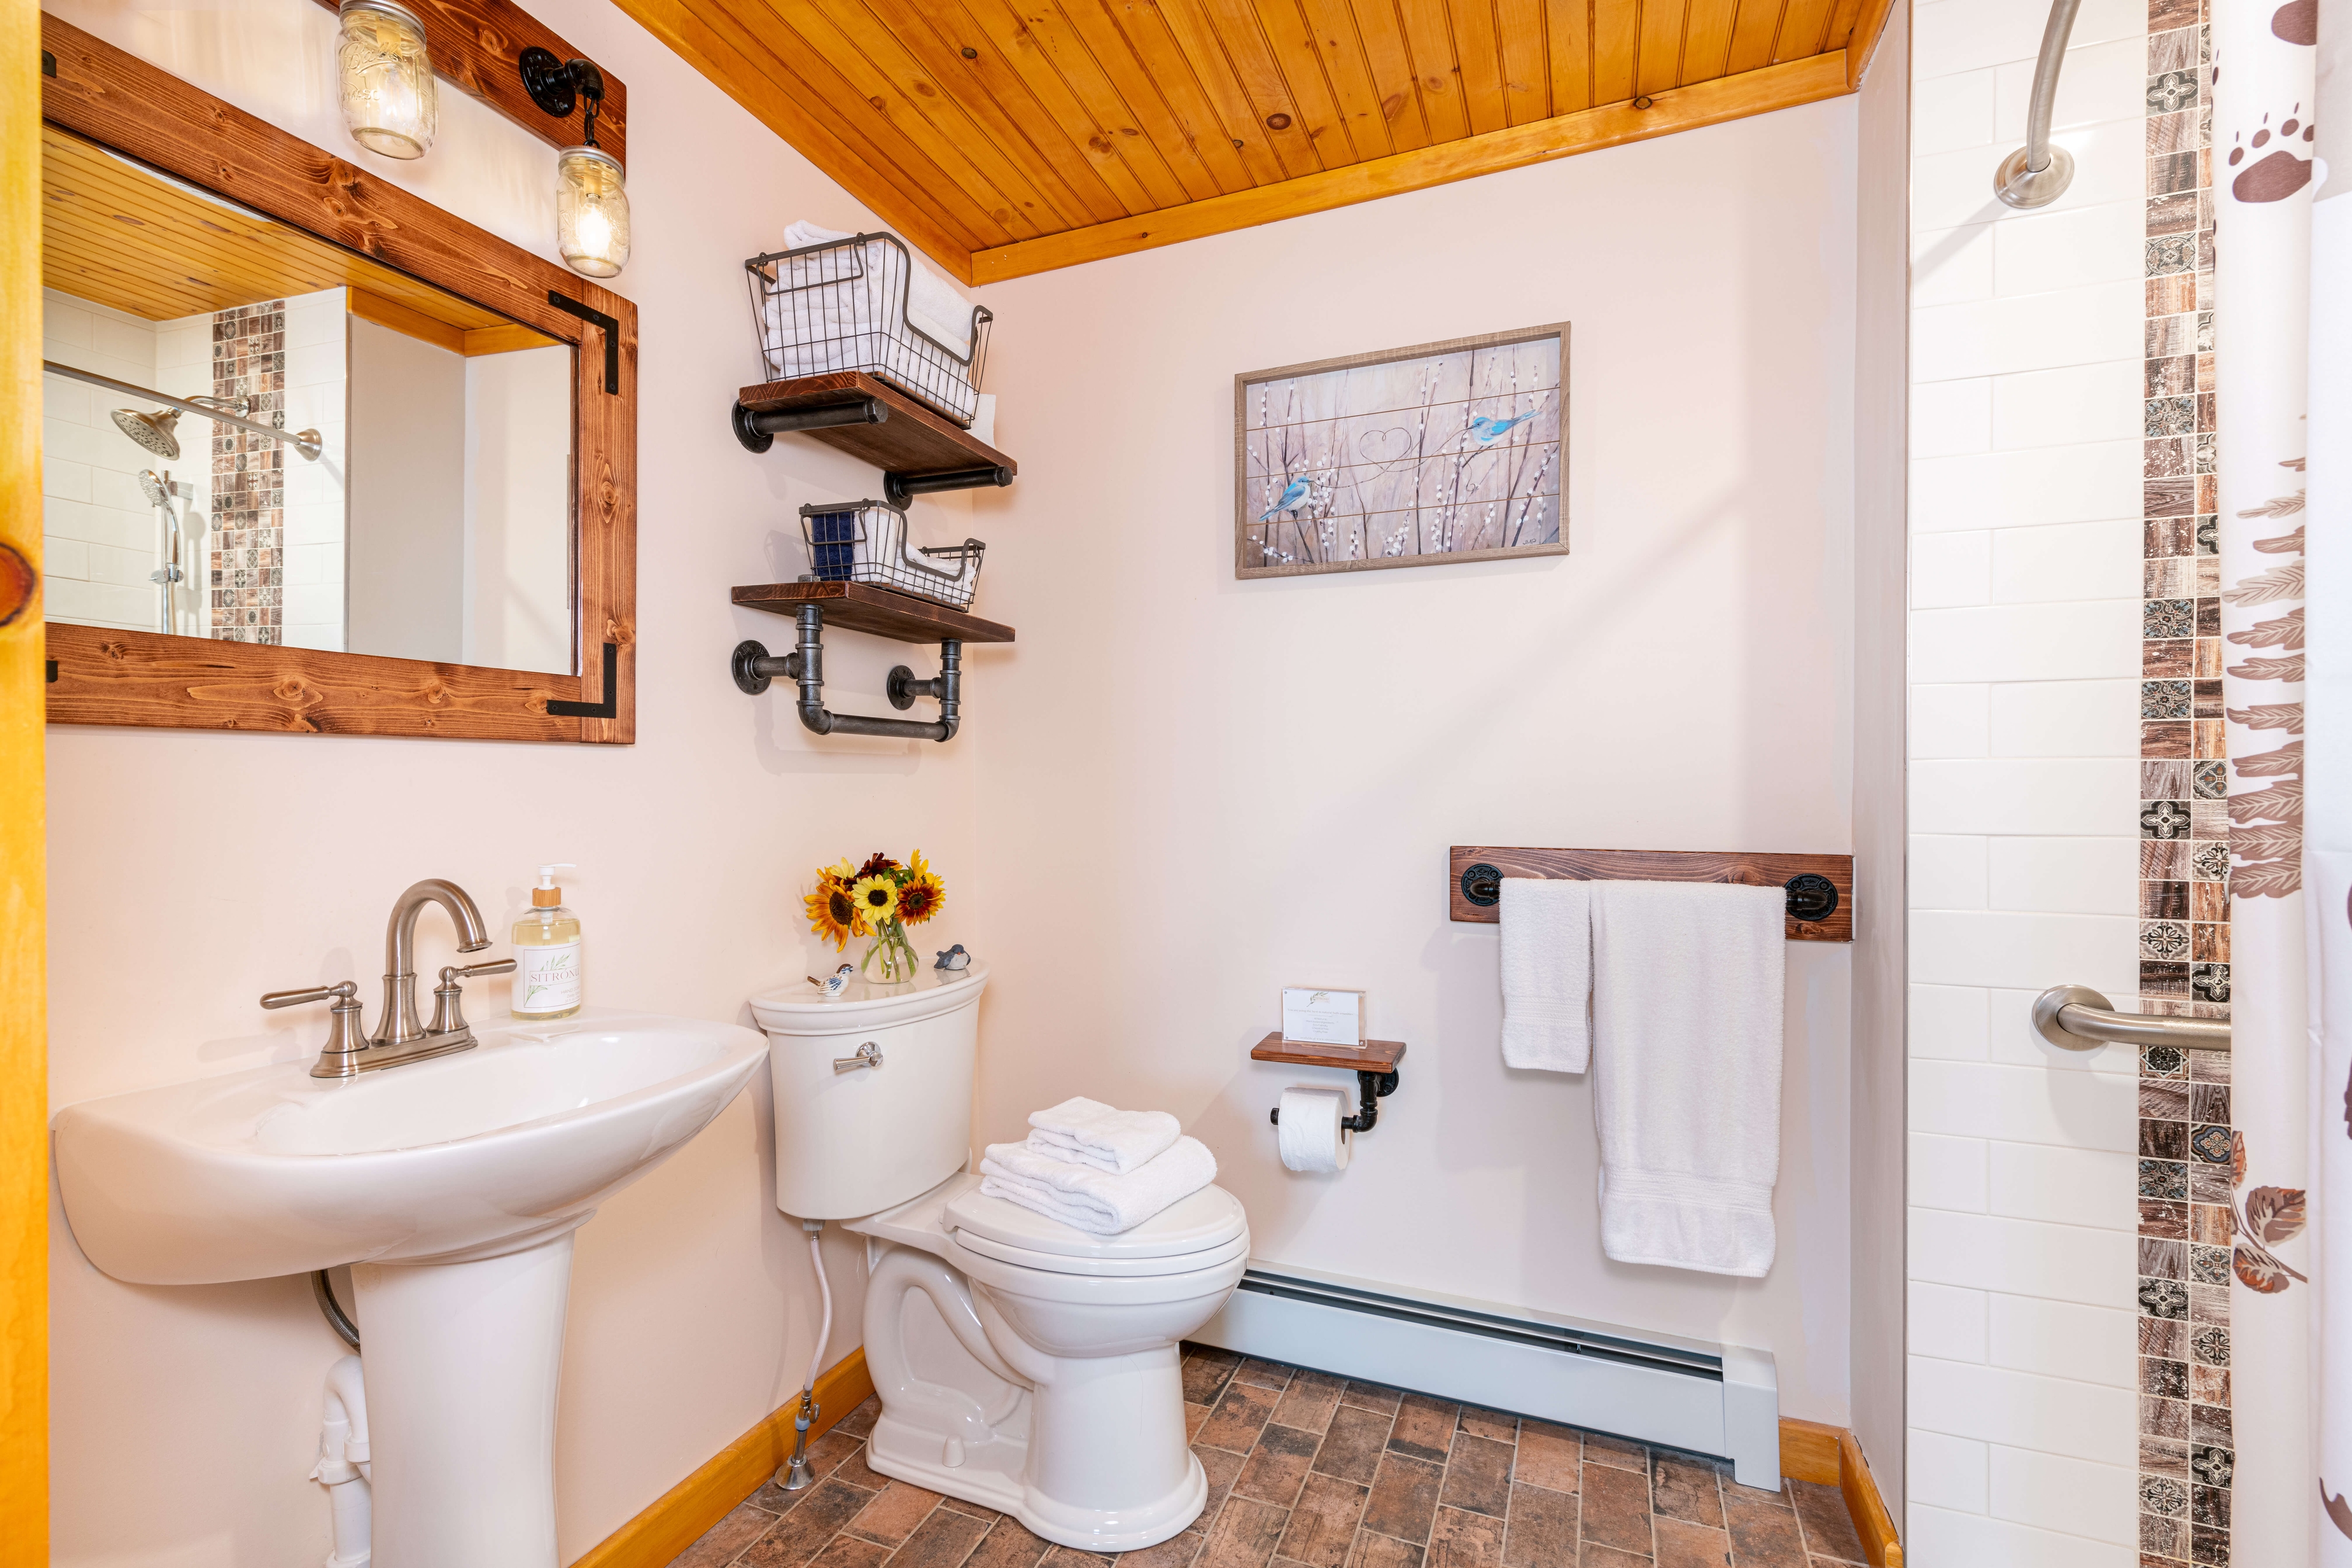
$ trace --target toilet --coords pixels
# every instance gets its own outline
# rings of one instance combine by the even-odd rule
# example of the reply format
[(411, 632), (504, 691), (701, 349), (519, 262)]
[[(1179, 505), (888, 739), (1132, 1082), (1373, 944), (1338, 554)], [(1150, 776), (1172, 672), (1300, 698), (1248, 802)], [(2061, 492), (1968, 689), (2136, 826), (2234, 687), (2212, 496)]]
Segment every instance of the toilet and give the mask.
[(1187, 1445), (1178, 1342), (1216, 1314), (1243, 1276), (1250, 1242), (1241, 1203), (1213, 1184), (1119, 1236), (1097, 1237), (981, 1192), (971, 1133), (979, 1002), (989, 980), (983, 963), (958, 973), (933, 971), (910, 986), (849, 985), (836, 1000), (803, 983), (752, 997), (751, 1008), (769, 1037), (775, 1103), (778, 1208), (799, 1219), (837, 1221), (866, 1238), (866, 1356), (881, 1405), (866, 1460), (879, 1473), (1010, 1514), (1044, 1539), (1094, 1553), (1133, 1551), (1175, 1536), (1198, 1517), (1207, 1498), (1206, 1475)]

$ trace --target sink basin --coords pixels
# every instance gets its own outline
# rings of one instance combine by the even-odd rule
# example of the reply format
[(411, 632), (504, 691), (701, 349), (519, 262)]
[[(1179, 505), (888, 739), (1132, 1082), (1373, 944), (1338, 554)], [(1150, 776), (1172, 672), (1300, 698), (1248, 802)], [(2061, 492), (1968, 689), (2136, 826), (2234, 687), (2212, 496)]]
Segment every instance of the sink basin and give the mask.
[(80, 1248), (102, 1271), (143, 1285), (214, 1283), (299, 1273), (352, 1262), (454, 1261), (509, 1251), (583, 1222), (598, 1204), (696, 1135), (745, 1085), (765, 1057), (762, 1037), (740, 1026), (588, 1008), (569, 1033), (534, 1039), (546, 1024), (478, 1026), (477, 1049), (341, 1080), (310, 1079), (306, 1060), (72, 1104), (55, 1119), (57, 1168), (66, 1210)]
[(477, 1026), (477, 1048), (342, 1079), (312, 1079), (307, 1060), (81, 1102), (55, 1118), (55, 1158), (66, 1214), (80, 1248), (103, 1272), (133, 1284), (199, 1284), (275, 1277), (352, 1263), (372, 1443), (373, 1568), (556, 1568), (552, 1468), (555, 1403), (573, 1234), (602, 1201), (685, 1145), (740, 1092), (767, 1057), (763, 1037), (740, 1026), (592, 1008), (563, 1023)]

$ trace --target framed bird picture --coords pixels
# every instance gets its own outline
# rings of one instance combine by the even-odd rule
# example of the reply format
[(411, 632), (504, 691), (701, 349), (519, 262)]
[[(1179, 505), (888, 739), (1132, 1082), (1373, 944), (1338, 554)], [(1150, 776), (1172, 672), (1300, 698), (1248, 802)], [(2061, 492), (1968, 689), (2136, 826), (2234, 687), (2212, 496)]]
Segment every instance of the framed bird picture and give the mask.
[(1235, 377), (1235, 573), (1244, 578), (1566, 553), (1566, 430), (1570, 326), (1560, 323), (1244, 374)]

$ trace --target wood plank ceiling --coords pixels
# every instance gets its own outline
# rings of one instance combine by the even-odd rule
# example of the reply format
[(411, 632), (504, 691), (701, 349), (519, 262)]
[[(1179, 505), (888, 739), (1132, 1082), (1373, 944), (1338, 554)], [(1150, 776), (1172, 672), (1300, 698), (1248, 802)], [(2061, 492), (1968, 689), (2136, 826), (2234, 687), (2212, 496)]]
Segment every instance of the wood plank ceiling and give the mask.
[(1853, 91), (1888, 9), (1888, 0), (618, 0), (619, 5), (926, 252), (968, 283), (1018, 276)]

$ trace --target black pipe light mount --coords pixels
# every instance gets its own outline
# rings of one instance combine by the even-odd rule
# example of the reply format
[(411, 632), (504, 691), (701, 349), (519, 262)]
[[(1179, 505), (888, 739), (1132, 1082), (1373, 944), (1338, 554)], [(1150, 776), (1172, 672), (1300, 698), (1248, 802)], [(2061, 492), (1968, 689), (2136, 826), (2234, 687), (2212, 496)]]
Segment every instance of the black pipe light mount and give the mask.
[(579, 58), (561, 61), (551, 50), (535, 46), (522, 49), (519, 60), (520, 79), (535, 104), (552, 118), (568, 118), (582, 98), (587, 100), (584, 143), (594, 146), (593, 120), (604, 93), (604, 78), (592, 61)]

